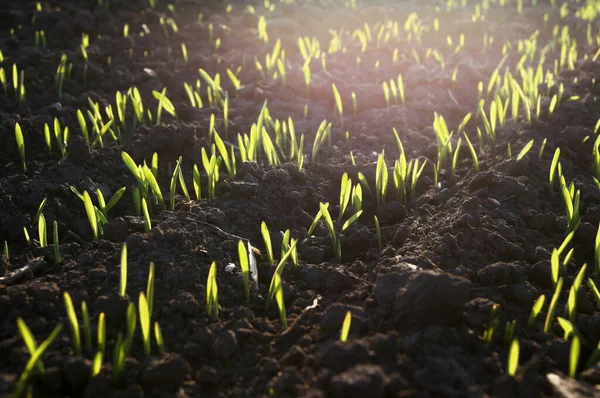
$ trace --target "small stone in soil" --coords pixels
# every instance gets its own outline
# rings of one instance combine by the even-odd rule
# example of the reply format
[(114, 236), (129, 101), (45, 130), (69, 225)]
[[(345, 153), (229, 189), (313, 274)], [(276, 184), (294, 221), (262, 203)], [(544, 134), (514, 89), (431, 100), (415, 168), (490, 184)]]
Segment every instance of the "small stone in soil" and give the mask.
[(328, 368), (336, 372), (340, 372), (346, 370), (354, 364), (364, 363), (368, 362), (369, 354), (368, 350), (364, 342), (357, 340), (354, 340), (343, 343), (339, 341), (335, 341), (324, 349), (319, 351), (317, 361), (321, 367)]
[(366, 365), (357, 365), (345, 372), (337, 375), (332, 378), (330, 384), (334, 397), (339, 398), (368, 397), (375, 398), (384, 396), (384, 387), (387, 377), (381, 367), (376, 365), (364, 364)]
[(148, 392), (159, 389), (165, 389), (174, 390), (182, 384), (187, 378), (191, 371), (190, 365), (179, 354), (168, 354), (162, 357), (150, 360), (142, 374), (141, 381), (145, 391)]
[(484, 267), (477, 273), (480, 284), (484, 286), (493, 286), (504, 285), (516, 282), (520, 279), (518, 273), (518, 269), (514, 264), (499, 262)]
[(65, 362), (63, 366), (63, 370), (65, 378), (72, 390), (80, 390), (87, 384), (90, 377), (91, 371), (91, 361), (85, 358), (79, 357), (69, 357)]
[(212, 349), (212, 355), (216, 358), (220, 360), (225, 361), (229, 360), (237, 351), (239, 347), (236, 335), (232, 330), (226, 330), (217, 336), (214, 342)]
[(406, 330), (417, 329), (431, 325), (439, 325), (450, 324), (460, 319), (464, 305), (468, 301), (471, 283), (466, 279), (442, 273), (431, 271), (422, 271), (416, 272), (407, 271), (399, 273), (395, 272), (385, 275), (381, 275), (377, 278), (375, 286), (375, 295), (379, 307), (390, 315), (396, 327)]

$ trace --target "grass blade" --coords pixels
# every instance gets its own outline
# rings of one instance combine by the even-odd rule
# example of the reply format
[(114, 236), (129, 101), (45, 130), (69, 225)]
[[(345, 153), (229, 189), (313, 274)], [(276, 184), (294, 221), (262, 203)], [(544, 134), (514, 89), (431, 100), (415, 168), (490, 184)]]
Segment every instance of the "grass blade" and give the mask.
[[(17, 320), (17, 325), (22, 338), (24, 342), (26, 347), (32, 357), (34, 355), (37, 349), (37, 344), (33, 335), (23, 319), (19, 317)], [(45, 371), (44, 365), (40, 360), (37, 365), (38, 370), (42, 373)]]
[(73, 304), (70, 296), (68, 292), (64, 292), (64, 304), (68, 319), (71, 332), (71, 336), (73, 348), (76, 355), (80, 356), (82, 352), (81, 349), (81, 341), (80, 334), (79, 325)]
[(39, 346), (34, 355), (30, 358), (25, 367), (24, 371), (21, 375), (17, 383), (17, 386), (14, 393), (14, 397), (18, 397), (22, 396), (27, 386), (27, 382), (29, 378), (34, 367), (36, 367), (38, 363), (42, 356), (48, 348), (56, 338), (62, 329), (62, 325), (57, 325), (48, 338)]
[(97, 219), (95, 210), (90, 196), (88, 192), (84, 190), (83, 197), (84, 205), (87, 216), (93, 233), (94, 239), (99, 240), (99, 232)]
[(127, 280), (128, 272), (127, 246), (125, 242), (122, 248), (121, 254), (120, 265), (120, 276), (119, 295), (124, 298), (126, 295)]
[(139, 296), (138, 305), (140, 324), (142, 332), (144, 350), (146, 357), (150, 356), (151, 347), (150, 328), (150, 315), (148, 303), (145, 296), (143, 292), (140, 292)]
[(347, 341), (350, 329), (352, 317), (351, 311), (347, 311), (343, 322), (342, 327), (340, 334), (340, 340), (341, 342), (345, 342)]
[(270, 267), (274, 266), (274, 258), (271, 240), (270, 234), (267, 226), (264, 220), (261, 224), (261, 232), (267, 253), (268, 260)]
[(507, 371), (507, 375), (514, 377), (518, 368), (519, 356), (520, 347), (517, 339), (514, 339), (511, 344), (508, 358)]
[(239, 257), (240, 265), (242, 272), (243, 282), (245, 295), (247, 302), (249, 299), (249, 265), (248, 254), (245, 246), (241, 238), (238, 242), (238, 253)]

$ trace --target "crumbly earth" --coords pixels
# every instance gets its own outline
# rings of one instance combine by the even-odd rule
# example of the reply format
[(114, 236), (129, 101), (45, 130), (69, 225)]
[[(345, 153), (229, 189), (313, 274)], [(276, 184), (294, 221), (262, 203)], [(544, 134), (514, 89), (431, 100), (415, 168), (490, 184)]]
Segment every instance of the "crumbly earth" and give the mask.
[[(583, 340), (578, 380), (568, 379), (570, 347), (558, 322), (545, 334), (543, 324), (554, 289), (549, 262), (552, 250), (563, 242), (567, 221), (558, 185), (550, 195), (547, 178), (555, 148), (561, 147), (561, 172), (581, 190), (581, 224), (570, 245), (575, 253), (562, 272), (566, 282), (555, 313), (564, 317), (569, 287), (584, 262), (592, 276), (595, 233), (600, 220), (600, 192), (590, 177), (595, 124), (600, 116), (599, 95), (600, 64), (591, 59), (599, 47), (587, 41), (587, 25), (576, 14), (578, 2), (527, 1), (521, 14), (513, 2), (492, 1), (483, 21), (471, 21), (476, 5), (445, 7), (452, 2), (359, 1), (354, 11), (350, 1), (270, 1), (275, 9), (264, 8), (268, 1), (175, 1), (157, 0), (156, 9), (143, 0), (43, 1), (38, 11), (34, 1), (24, 0), (0, 5), (0, 47), (8, 80), (7, 96), (0, 94), (0, 239), (10, 250), (0, 264), (0, 372), (0, 395), (10, 397), (30, 355), (17, 329), (17, 318), (23, 318), (40, 344), (60, 322), (66, 328), (43, 356), (45, 373), (31, 376), (32, 396), (127, 397), (506, 397), (599, 396), (600, 368), (584, 366), (600, 338), (600, 314), (587, 282), (579, 289), (575, 324)], [(159, 154), (158, 182), (167, 198), (172, 170), (181, 155), (184, 180), (191, 192), (193, 164), (202, 170), (202, 193), (207, 190), (200, 149), (209, 147), (210, 115), (215, 114), (215, 127), (228, 143), (237, 144), (236, 133), (248, 133), (266, 101), (272, 119), (293, 119), (297, 136), (305, 135), (305, 164), (300, 171), (295, 159), (273, 168), (262, 155), (257, 162), (238, 162), (238, 174), (231, 180), (222, 166), (216, 198), (186, 201), (179, 189), (174, 212), (151, 206), (152, 229), (147, 233), (130, 194), (135, 181), (120, 157), (124, 150), (140, 164)], [(552, 28), (566, 25), (577, 46), (580, 60), (554, 77), (564, 85), (564, 102), (549, 116), (550, 97), (558, 90), (541, 85), (540, 118), (527, 122), (522, 111), (516, 122), (508, 115), (494, 142), (478, 146), (477, 82), (487, 83), (503, 56), (503, 44), (511, 41), (505, 64), (517, 77), (518, 43), (536, 32), (539, 49), (552, 41)], [(76, 111), (88, 112), (89, 100), (115, 107), (115, 93), (138, 87), (145, 107), (155, 114), (157, 103), (151, 91), (165, 89), (176, 110), (177, 119), (163, 112), (162, 124), (125, 129), (118, 142), (105, 134), (103, 147), (84, 142)], [(387, 202), (379, 206), (365, 193), (361, 218), (341, 234), (341, 265), (336, 262), (326, 226), (322, 221), (310, 237), (307, 233), (321, 202), (329, 202), (332, 216), (337, 219), (341, 176), (345, 171), (356, 185), (361, 172), (374, 190), (377, 158), (383, 149), (391, 172)], [(153, 342), (151, 357), (145, 357), (139, 327), (121, 380), (112, 380), (113, 351), (118, 333), (124, 333), (128, 301), (137, 304), (139, 292), (145, 291), (151, 261), (156, 267), (153, 321), (160, 323), (167, 351), (161, 355)], [(100, 374), (91, 378), (93, 353), (73, 354), (62, 293), (69, 292), (79, 313), (82, 300), (88, 305), (94, 337), (100, 312), (106, 314), (107, 354)], [(264, 311), (274, 267), (269, 267), (260, 228), (263, 220), (270, 229), (276, 260), (280, 259), (282, 230), (298, 240), (299, 266), (288, 264), (281, 276), (289, 326), (283, 330), (276, 305)], [(454, 132), (467, 112), (474, 116), (465, 129), (479, 156), (479, 173), (463, 138), (454, 176), (447, 165), (440, 171), (439, 186), (434, 186), (432, 162), (438, 156), (433, 124), (434, 111), (443, 116)], [(391, 173), (399, 152), (392, 129), (396, 127), (408, 158), (427, 162), (413, 196), (406, 204), (396, 200)], [(199, 67), (219, 76), (229, 95), (229, 136), (225, 136), (223, 110), (210, 105), (202, 79), (203, 109), (191, 106), (183, 83), (197, 84)], [(128, 187), (120, 202), (110, 210), (102, 239), (94, 240), (83, 204), (69, 186), (110, 197), (121, 187)], [(316, 37), (326, 53), (335, 34), (345, 49), (327, 54), (325, 71), (317, 58), (311, 61), (311, 89), (307, 94), (297, 38)], [(237, 248), (240, 237), (258, 249), (258, 284), (252, 282), (249, 301), (245, 300)], [(43, 213), (49, 226), (57, 220), (62, 261), (56, 263), (52, 246), (39, 247), (36, 211), (46, 197)], [(263, 65), (278, 38), (285, 52), (286, 82), (261, 75), (254, 58)], [(51, 152), (45, 145), (43, 125), (56, 119), (71, 130), (66, 158), (61, 158), (54, 136)], [(520, 346), (519, 366), (515, 377), (508, 376), (505, 325), (513, 319)], [(212, 261), (217, 263), (219, 318), (209, 317), (206, 310), (207, 275)], [(381, 84), (403, 74), (407, 105), (385, 103)], [(331, 143), (325, 141), (313, 163), (310, 158), (314, 135), (323, 119), (332, 122)], [(26, 99), (18, 105), (12, 90), (12, 64), (24, 72)], [(62, 53), (73, 67), (58, 99), (55, 76)], [(122, 244), (128, 245), (127, 297), (118, 296)], [(419, 41), (403, 24), (412, 12), (427, 29)], [(23, 171), (14, 133), (17, 121), (24, 133), (27, 170)], [(531, 305), (543, 293), (547, 300), (534, 326), (527, 328)], [(388, 21), (399, 21), (398, 38), (380, 39), (377, 30)], [(354, 31), (369, 23), (372, 39), (364, 53)], [(498, 325), (489, 345), (482, 338), (497, 303)], [(336, 85), (344, 104), (343, 127), (335, 111), (332, 83)], [(348, 310), (352, 316), (349, 340), (340, 343), (340, 329)], [(86, 76), (80, 46), (83, 33), (90, 35)], [(258, 36), (259, 16), (265, 15), (269, 40), (266, 45)], [(560, 56), (560, 44), (548, 47), (546, 66)], [(44, 31), (48, 48), (36, 48), (35, 31)], [(532, 138), (535, 146), (518, 162), (515, 156)], [(226, 71), (236, 72), (242, 86), (236, 91)], [(383, 249), (379, 250), (374, 215), (380, 220)], [(597, 43), (598, 20), (591, 22), (592, 43)], [(456, 53), (460, 32), (465, 34), (465, 47)], [(15, 279), (14, 272), (27, 265), (29, 271)], [(188, 60), (182, 58), (180, 43), (186, 43)], [(484, 50), (484, 39), (492, 35), (495, 41)], [(22, 227), (27, 227), (32, 241), (27, 244)], [(357, 113), (352, 109), (352, 92), (357, 97)], [(444, 69), (430, 49), (443, 56)], [(127, 111), (128, 127), (133, 117), (130, 102)], [(430, 28), (438, 17), (439, 32)]]

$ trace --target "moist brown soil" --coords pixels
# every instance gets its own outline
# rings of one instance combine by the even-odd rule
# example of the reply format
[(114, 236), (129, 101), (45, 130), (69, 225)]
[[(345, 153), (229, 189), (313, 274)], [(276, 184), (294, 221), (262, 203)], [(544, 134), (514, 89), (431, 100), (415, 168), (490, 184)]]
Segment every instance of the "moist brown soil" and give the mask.
[[(432, 126), (434, 112), (443, 115), (452, 131), (477, 105), (477, 82), (487, 81), (502, 57), (502, 42), (526, 38), (539, 28), (539, 43), (548, 42), (554, 23), (568, 24), (582, 54), (594, 54), (597, 48), (585, 46), (585, 26), (575, 17), (560, 20), (559, 9), (543, 2), (519, 15), (514, 7), (493, 7), (484, 23), (471, 23), (472, 7), (444, 12), (440, 32), (424, 34), (422, 41), (408, 40), (401, 26), (413, 11), (428, 25), (436, 15), (433, 2), (365, 2), (355, 12), (338, 2), (277, 3), (274, 12), (265, 11), (264, 1), (233, 1), (230, 13), (222, 1), (175, 1), (173, 11), (162, 1), (152, 10), (146, 1), (58, 1), (44, 2), (38, 12), (33, 1), (7, 2), (0, 7), (0, 47), (9, 76), (14, 62), (25, 72), (26, 100), (18, 106), (11, 92), (0, 98), (0, 240), (8, 242), (9, 257), (1, 256), (0, 277), (27, 265), (38, 264), (34, 271), (0, 286), (0, 395), (10, 396), (30, 355), (17, 330), (17, 317), (24, 319), (40, 343), (58, 323), (67, 324), (62, 295), (69, 292), (78, 310), (85, 300), (91, 313), (93, 334), (101, 311), (107, 319), (107, 356), (100, 375), (90, 378), (92, 354), (74, 355), (67, 327), (43, 357), (46, 373), (32, 378), (33, 396), (137, 397), (141, 396), (298, 397), (534, 397), (559, 396), (546, 375), (568, 373), (570, 347), (557, 323), (549, 335), (541, 331), (553, 287), (548, 266), (552, 248), (562, 244), (566, 223), (561, 196), (548, 193), (548, 172), (554, 151), (560, 146), (562, 172), (580, 188), (582, 223), (573, 240), (574, 256), (564, 270), (568, 287), (583, 263), (593, 264), (594, 237), (600, 218), (600, 193), (590, 177), (592, 131), (600, 115), (597, 102), (600, 65), (588, 59), (557, 75), (568, 100), (547, 118), (548, 97), (543, 97), (541, 121), (510, 120), (499, 130), (495, 144), (478, 149), (475, 121), (466, 130), (479, 152), (481, 171), (477, 173), (464, 142), (453, 179), (445, 169), (436, 188), (429, 163), (407, 205), (395, 200), (391, 179), (387, 204), (377, 207), (373, 199), (365, 195), (362, 217), (342, 234), (342, 262), (336, 263), (325, 224), (320, 224), (311, 238), (306, 233), (322, 201), (331, 203), (332, 216), (337, 216), (340, 178), (346, 171), (355, 183), (360, 171), (374, 188), (377, 156), (384, 148), (389, 168), (399, 153), (391, 128), (396, 127), (409, 158), (435, 159), (438, 153)], [(153, 209), (151, 232), (146, 233), (131, 196), (133, 178), (120, 157), (125, 150), (140, 164), (159, 154), (159, 183), (165, 193), (177, 158), (182, 155), (184, 176), (191, 189), (193, 163), (201, 165), (201, 147), (207, 147), (210, 116), (215, 113), (217, 130), (223, 134), (222, 111), (215, 107), (191, 108), (182, 83), (199, 80), (198, 68), (221, 73), (222, 84), (231, 94), (229, 133), (248, 133), (266, 99), (272, 118), (293, 118), (298, 136), (305, 134), (307, 155), (322, 119), (333, 122), (331, 146), (324, 144), (315, 163), (308, 159), (300, 172), (295, 160), (273, 168), (264, 161), (242, 163), (233, 181), (222, 171), (217, 198), (187, 202), (178, 194), (175, 211)], [(105, 146), (90, 148), (82, 138), (75, 112), (88, 110), (88, 97), (105, 106), (132, 86), (138, 87), (147, 109), (157, 109), (151, 92), (166, 87), (179, 117), (163, 114), (163, 125), (125, 131), (119, 143), (106, 138)], [(282, 277), (289, 327), (283, 331), (276, 308), (264, 309), (273, 270), (264, 255), (257, 255), (259, 277), (246, 303), (239, 266), (229, 273), (225, 266), (238, 263), (237, 244), (240, 237), (265, 253), (260, 227), (262, 220), (269, 226), (277, 259), (281, 250), (280, 232), (289, 229), (298, 242), (300, 266), (287, 265)], [(162, 327), (167, 353), (145, 357), (139, 329), (121, 381), (111, 380), (112, 353), (118, 333), (124, 330), (127, 304), (145, 290), (150, 261), (156, 265), (154, 319)], [(344, 30), (346, 50), (327, 55), (327, 73), (313, 60), (311, 92), (307, 97), (297, 44), (299, 36), (317, 37), (326, 51), (331, 30)], [(110, 212), (103, 238), (95, 242), (82, 203), (68, 187), (94, 192), (99, 188), (108, 198), (122, 186), (129, 190)], [(600, 317), (587, 284), (580, 289), (576, 325), (587, 342), (582, 351), (582, 367), (600, 338)], [(388, 20), (400, 21), (399, 40), (370, 46), (363, 55), (351, 31)], [(278, 37), (286, 51), (287, 82), (265, 78), (254, 68), (254, 55), (263, 63)], [(52, 247), (40, 248), (34, 216), (44, 197), (46, 223), (58, 222), (62, 262), (55, 262)], [(44, 142), (43, 126), (56, 118), (72, 130), (67, 158), (61, 159), (55, 144), (49, 154)], [(503, 326), (514, 319), (520, 346), (520, 366), (515, 378), (506, 376), (507, 348)], [(208, 316), (205, 304), (208, 269), (214, 260), (218, 266), (219, 320)], [(406, 106), (386, 106), (380, 84), (403, 74), (406, 85)], [(58, 100), (54, 77), (62, 53), (73, 63), (71, 78), (64, 82), (64, 96)], [(129, 269), (127, 297), (118, 296), (121, 247), (128, 246)], [(499, 304), (499, 326), (489, 346), (482, 339), (493, 304)], [(27, 171), (23, 171), (13, 133), (17, 121), (25, 135)], [(547, 301), (535, 326), (526, 328), (531, 305), (543, 293)], [(79, 48), (82, 33), (90, 33), (89, 62), (86, 80)], [(445, 35), (456, 36), (465, 32), (467, 47), (455, 54), (446, 45)], [(335, 113), (331, 85), (335, 82), (345, 106), (343, 127)], [(265, 14), (268, 22), (269, 45), (257, 40), (258, 17)], [(339, 342), (340, 329), (347, 310), (353, 314), (349, 341)], [(240, 67), (241, 90), (235, 91), (225, 72)], [(46, 31), (47, 50), (34, 47), (36, 30)], [(445, 70), (425, 52), (436, 47), (445, 58)], [(496, 44), (482, 54), (483, 33), (495, 36)], [(514, 157), (531, 138), (534, 148), (519, 162)], [(373, 215), (381, 221), (383, 249), (379, 251)], [(174, 18), (180, 30), (162, 29), (160, 18)], [(209, 23), (222, 42), (218, 52), (209, 40)], [(505, 63), (513, 69), (522, 56), (513, 49)], [(591, 384), (600, 382), (597, 371), (579, 378)], [(358, 94), (358, 113), (352, 113), (351, 92)], [(566, 289), (558, 305), (557, 315), (564, 315)], [(187, 43), (188, 64), (181, 57), (180, 43)], [(548, 139), (542, 159), (537, 156), (543, 139)], [(422, 56), (424, 68), (416, 63), (411, 50)], [(123, 38), (123, 24), (129, 24), (131, 38)], [(393, 48), (399, 48), (399, 62), (392, 63)], [(31, 232), (32, 242), (24, 240), (23, 226)], [(450, 77), (458, 64), (457, 82)], [(253, 3), (256, 14), (246, 11)]]

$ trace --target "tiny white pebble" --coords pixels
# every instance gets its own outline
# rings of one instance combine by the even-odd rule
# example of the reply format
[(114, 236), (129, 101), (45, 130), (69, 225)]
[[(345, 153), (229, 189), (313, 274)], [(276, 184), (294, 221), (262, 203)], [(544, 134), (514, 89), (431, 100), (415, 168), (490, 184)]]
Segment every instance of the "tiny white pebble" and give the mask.
[(488, 202), (496, 206), (500, 206), (502, 204), (497, 200), (493, 198), (489, 197), (488, 197)]
[(233, 272), (233, 271), (235, 268), (235, 264), (231, 263), (230, 263), (226, 266), (225, 271), (225, 272), (229, 272), (229, 273)]

